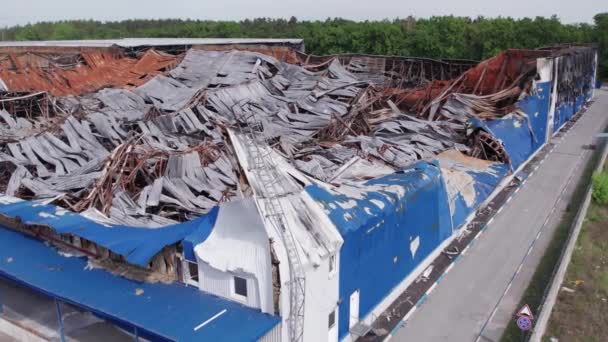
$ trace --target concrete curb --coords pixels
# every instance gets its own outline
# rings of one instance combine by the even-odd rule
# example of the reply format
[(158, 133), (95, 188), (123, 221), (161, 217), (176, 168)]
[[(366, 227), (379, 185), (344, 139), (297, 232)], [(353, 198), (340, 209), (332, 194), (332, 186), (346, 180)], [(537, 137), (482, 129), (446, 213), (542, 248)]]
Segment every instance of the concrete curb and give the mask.
[[(540, 342), (545, 332), (562, 283), (564, 279), (575, 246), (591, 201), (592, 189), (592, 184), (590, 184), (586, 193), (585, 199), (578, 212), (571, 231), (565, 251), (561, 258), (559, 266), (551, 285), (544, 303), (541, 304), (541, 307), (530, 341), (535, 342)], [(600, 170), (605, 163), (608, 152), (608, 143), (603, 146), (601, 157), (594, 171)]]

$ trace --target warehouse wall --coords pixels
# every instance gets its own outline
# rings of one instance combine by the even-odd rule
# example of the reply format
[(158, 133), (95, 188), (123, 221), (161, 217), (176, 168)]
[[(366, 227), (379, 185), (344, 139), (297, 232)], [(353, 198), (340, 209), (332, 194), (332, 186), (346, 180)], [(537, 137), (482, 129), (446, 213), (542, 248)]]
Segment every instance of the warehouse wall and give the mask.
[[(556, 95), (554, 58), (539, 58), (537, 62), (538, 74), (528, 95), (521, 99), (516, 105), (524, 115), (509, 115), (497, 120), (482, 121), (478, 124), (501, 140), (511, 159), (511, 165), (496, 166), (487, 172), (467, 172), (475, 178), (474, 191), (477, 197), (473, 206), (463, 204), (462, 194), (457, 195), (457, 201), (448, 198), (442, 176), (431, 163), (424, 166), (420, 163), (405, 170), (403, 174), (398, 173), (368, 182), (370, 186), (381, 184), (405, 187), (405, 194), (386, 201), (387, 191), (375, 188), (376, 195), (366, 194), (363, 199), (344, 197), (313, 186), (307, 187), (307, 191), (323, 206), (344, 237), (345, 242), (341, 250), (340, 268), (339, 335), (342, 339), (350, 338), (348, 329), (352, 326), (351, 305), (353, 293), (358, 292), (359, 310), (355, 315), (362, 319), (384, 300), (400, 282), (404, 279), (465, 222), (467, 217), (475, 212), (479, 205), (497, 189), (499, 181), (525, 164), (548, 140), (552, 135), (553, 122), (565, 122), (581, 109), (592, 93), (591, 80), (581, 85), (582, 93), (564, 109), (573, 112), (566, 115), (558, 108), (554, 110)], [(339, 205), (355, 199), (357, 206), (346, 209)], [(384, 202), (380, 207), (372, 199)]]

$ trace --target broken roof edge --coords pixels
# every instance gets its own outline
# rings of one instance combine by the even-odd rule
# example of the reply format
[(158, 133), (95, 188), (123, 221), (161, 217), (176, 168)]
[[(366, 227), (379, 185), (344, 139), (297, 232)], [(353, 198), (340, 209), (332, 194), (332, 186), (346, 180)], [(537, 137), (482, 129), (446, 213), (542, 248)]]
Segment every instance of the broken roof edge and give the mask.
[(218, 211), (217, 206), (208, 213), (193, 220), (154, 229), (122, 225), (115, 225), (97, 222), (80, 213), (72, 212), (58, 206), (43, 204), (38, 201), (30, 201), (0, 194), (0, 216), (6, 221), (4, 225), (10, 228), (29, 226), (45, 226), (60, 234), (70, 234), (93, 242), (117, 254), (124, 256), (128, 262), (143, 267), (147, 266), (151, 259), (167, 246), (188, 239), (198, 240), (200, 235), (206, 237), (213, 228)]
[[(305, 190), (313, 200), (321, 206), (343, 237), (363, 229), (373, 230), (383, 224), (386, 217), (400, 214), (404, 205), (419, 201), (420, 192), (428, 191), (433, 188), (437, 198), (445, 200), (453, 228), (459, 227), (468, 215), (478, 208), (510, 170), (507, 164), (468, 156), (454, 149), (440, 153), (432, 159), (419, 161), (389, 174), (365, 181), (343, 183), (339, 185), (317, 183), (306, 186)], [(449, 173), (454, 173), (453, 181)], [(454, 186), (455, 179), (459, 186)]]
[(228, 129), (228, 133), (238, 161), (251, 187), (258, 212), (270, 237), (274, 236), (276, 228), (270, 217), (267, 206), (264, 202), (266, 198), (274, 197), (278, 198), (285, 217), (285, 223), (290, 229), (296, 239), (301, 259), (305, 259), (304, 264), (317, 265), (322, 257), (338, 252), (344, 240), (322, 208), (305, 190), (307, 186), (314, 184), (327, 186), (327, 184), (319, 180), (309, 177), (289, 164), (285, 159), (268, 146), (260, 146), (261, 152), (270, 156), (275, 164), (274, 171), (277, 178), (272, 182), (280, 185), (281, 193), (277, 194), (271, 189), (266, 189), (263, 175), (259, 171), (249, 160), (253, 157), (247, 146), (256, 142), (249, 141), (247, 136)]
[(285, 45), (299, 45), (304, 43), (304, 40), (299, 38), (119, 38), (121, 39), (79, 40), (61, 40), (39, 41), (6, 41), (0, 42), (0, 47), (108, 47), (117, 46), (126, 48), (141, 47), (167, 46), (184, 45), (227, 45), (238, 44)]

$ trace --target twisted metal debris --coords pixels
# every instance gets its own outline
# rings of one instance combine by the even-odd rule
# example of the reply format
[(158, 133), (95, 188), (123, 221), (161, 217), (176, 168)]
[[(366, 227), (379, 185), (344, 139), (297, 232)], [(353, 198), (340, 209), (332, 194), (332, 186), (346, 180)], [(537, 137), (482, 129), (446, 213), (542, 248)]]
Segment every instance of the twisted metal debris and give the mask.
[[(320, 57), (284, 53), (285, 61), (254, 51), (215, 51), (192, 49), (174, 55), (150, 49), (138, 52), (139, 58), (110, 56), (100, 52), (90, 52), (50, 59), (45, 57), (46, 68), (18, 65), (19, 58), (0, 61), (0, 77), (9, 88), (39, 93), (2, 93), (0, 100), (0, 190), (9, 195), (52, 203), (106, 222), (153, 228), (191, 219), (207, 212), (219, 203), (250, 194), (250, 189), (233, 152), (226, 129), (243, 126), (250, 117), (261, 123), (270, 146), (303, 173), (319, 180), (336, 183), (348, 178), (364, 179), (404, 167), (418, 160), (431, 158), (448, 149), (456, 149), (484, 159), (505, 161), (507, 157), (501, 146), (488, 135), (469, 139), (465, 135), (465, 123), (470, 117), (495, 118), (517, 111), (511, 104), (529, 88), (535, 70), (524, 55), (509, 54), (489, 60), (466, 72), (472, 63), (464, 61), (442, 62), (429, 60), (351, 55)], [(344, 172), (356, 166), (359, 172)], [(498, 69), (503, 75), (491, 76)]]

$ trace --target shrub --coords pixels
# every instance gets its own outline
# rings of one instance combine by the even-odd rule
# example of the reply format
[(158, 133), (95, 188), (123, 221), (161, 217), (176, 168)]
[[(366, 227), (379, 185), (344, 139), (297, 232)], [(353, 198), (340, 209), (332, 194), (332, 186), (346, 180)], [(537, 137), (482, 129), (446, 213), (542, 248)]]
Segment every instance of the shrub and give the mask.
[(592, 177), (592, 196), (595, 201), (600, 204), (608, 204), (608, 172), (595, 172)]

